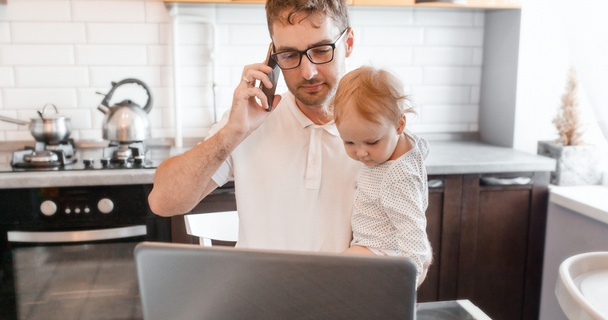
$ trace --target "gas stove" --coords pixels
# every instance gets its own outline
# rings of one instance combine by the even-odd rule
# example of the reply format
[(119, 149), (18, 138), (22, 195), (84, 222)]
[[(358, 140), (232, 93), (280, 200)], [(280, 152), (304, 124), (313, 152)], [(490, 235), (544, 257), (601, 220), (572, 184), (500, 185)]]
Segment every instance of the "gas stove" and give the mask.
[(30, 145), (21, 146), (8, 150), (4, 149), (0, 150), (0, 172), (52, 171), (122, 169), (144, 169), (155, 168), (165, 158), (166, 154), (159, 155), (157, 148), (150, 148), (144, 142), (140, 141), (126, 143), (110, 141), (111, 142), (89, 144), (84, 147), (80, 147), (72, 139), (55, 145), (50, 145), (40, 142)]
[(69, 140), (56, 144), (47, 144), (43, 142), (37, 141), (34, 147), (27, 146), (20, 150), (14, 151), (13, 154), (11, 164), (15, 169), (31, 169), (35, 170), (46, 169), (54, 169), (73, 164), (77, 161), (75, 142), (70, 138)]

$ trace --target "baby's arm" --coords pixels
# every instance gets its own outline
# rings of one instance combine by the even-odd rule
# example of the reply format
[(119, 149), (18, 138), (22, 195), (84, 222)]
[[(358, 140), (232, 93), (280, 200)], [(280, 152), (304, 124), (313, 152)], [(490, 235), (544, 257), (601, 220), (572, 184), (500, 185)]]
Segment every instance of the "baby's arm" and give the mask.
[(374, 254), (371, 250), (366, 247), (356, 245), (353, 246), (348, 248), (344, 251), (344, 253), (363, 254)]

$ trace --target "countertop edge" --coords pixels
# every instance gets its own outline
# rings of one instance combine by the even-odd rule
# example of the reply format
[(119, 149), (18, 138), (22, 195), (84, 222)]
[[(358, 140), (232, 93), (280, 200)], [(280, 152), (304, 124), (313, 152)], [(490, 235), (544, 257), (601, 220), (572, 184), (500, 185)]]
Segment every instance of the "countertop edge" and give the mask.
[(566, 208), (603, 223), (608, 224), (608, 205), (604, 201), (602, 204), (602, 200), (608, 198), (608, 187), (600, 185), (580, 186), (557, 186), (551, 185), (549, 188), (550, 191), (549, 202)]
[(155, 171), (155, 169), (118, 169), (114, 170), (94, 170), (64, 171), (60, 172), (54, 171), (28, 172), (13, 172), (2, 174), (2, 183), (0, 183), (0, 189), (31, 188), (58, 187), (89, 186), (121, 185), (144, 184), (152, 184)]

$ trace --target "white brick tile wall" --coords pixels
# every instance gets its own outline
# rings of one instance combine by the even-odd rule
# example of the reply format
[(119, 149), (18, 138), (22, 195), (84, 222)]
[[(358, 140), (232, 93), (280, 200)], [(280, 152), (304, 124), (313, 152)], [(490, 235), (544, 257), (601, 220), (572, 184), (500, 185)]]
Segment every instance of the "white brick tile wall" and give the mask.
[(34, 43), (38, 44), (42, 43), (53, 44), (73, 44), (84, 43), (86, 40), (86, 34), (85, 23), (51, 22), (16, 22), (11, 23), (12, 43)]
[(10, 27), (9, 23), (5, 22), (0, 22), (0, 44), (3, 43), (9, 43), (11, 38), (10, 37)]
[(483, 29), (479, 28), (443, 28), (437, 27), (435, 28), (426, 28), (425, 41), (425, 45), (434, 46), (474, 46), (481, 47), (483, 44)]
[(36, 110), (41, 110), (46, 103), (53, 103), (61, 110), (78, 107), (77, 101), (76, 90), (72, 88), (6, 88), (3, 90), (3, 101), (6, 108), (21, 110), (21, 109)]
[(14, 79), (13, 68), (11, 67), (0, 67), (0, 88), (14, 87)]
[(25, 21), (29, 22), (52, 21), (71, 21), (71, 1), (67, 0), (31, 0), (10, 0), (6, 7), (6, 12), (2, 20), (9, 21)]
[(418, 47), (414, 48), (413, 59), (412, 64), (416, 65), (431, 66), (450, 66), (469, 65), (473, 64), (473, 57), (474, 49), (466, 47), (449, 47), (446, 46), (442, 47)]
[(15, 67), (15, 71), (16, 85), (20, 87), (33, 87), (54, 88), (77, 87), (85, 86), (89, 85), (89, 70), (85, 67), (55, 66), (40, 66), (38, 67)]
[(36, 65), (40, 66), (59, 65), (74, 65), (74, 56), (73, 47), (69, 45), (0, 45), (0, 63), (5, 65), (24, 66), (29, 66)]
[(147, 65), (147, 49), (145, 46), (129, 45), (119, 45), (113, 44), (111, 45), (76, 45), (75, 48), (77, 65), (106, 66), (132, 66)]
[(425, 8), (420, 10), (416, 10), (414, 13), (414, 17), (413, 24), (420, 26), (449, 26), (458, 27), (475, 26), (475, 19), (476, 11), (470, 10), (463, 11)]
[(158, 44), (159, 42), (158, 24), (128, 23), (120, 23), (116, 22), (110, 23), (105, 22), (103, 23), (87, 23), (87, 42), (94, 44), (123, 44), (127, 45), (140, 44)]
[(148, 23), (171, 22), (171, 18), (167, 9), (165, 5), (160, 1), (148, 1), (144, 3), (145, 7), (145, 21)]
[[(56, 104), (62, 114), (69, 116), (74, 124), (73, 137), (79, 139), (101, 139), (101, 125), (105, 115), (96, 109), (103, 97), (95, 92), (108, 93), (112, 82), (134, 77), (143, 81), (153, 90), (154, 102), (150, 115), (153, 137), (173, 137), (174, 128), (171, 14), (162, 0), (9, 0), (7, 5), (0, 5), (0, 114), (27, 119), (49, 102)], [(347, 71), (364, 64), (390, 69), (400, 77), (418, 112), (407, 121), (416, 132), (439, 134), (477, 131), (485, 17), (484, 10), (391, 7), (350, 7), (351, 23), (355, 32), (354, 54), (347, 61)], [(176, 11), (183, 14), (196, 14), (213, 23), (218, 42), (215, 77), (212, 71), (213, 29), (203, 23), (182, 21), (180, 25), (180, 73), (183, 131), (184, 137), (199, 137), (206, 134), (214, 118), (214, 103), (219, 117), (230, 107), (234, 88), (240, 81), (243, 65), (263, 61), (270, 38), (267, 31), (264, 7), (260, 4), (181, 4)], [(0, 122), (0, 141), (32, 139), (29, 130), (22, 126)], [(128, 85), (116, 91), (110, 103), (130, 98), (142, 106), (147, 101), (142, 87)], [(278, 92), (286, 91), (285, 83), (280, 78)], [(214, 98), (211, 84), (214, 80), (217, 85)]]
[(414, 10), (410, 8), (392, 8), (370, 7), (352, 7), (350, 11), (349, 10), (351, 26), (355, 27), (378, 26), (386, 26), (390, 27), (397, 26), (408, 26), (413, 25), (414, 14)]
[(130, 1), (126, 0), (112, 1), (82, 1), (72, 0), (71, 3), (73, 21), (96, 22), (129, 22), (134, 23), (141, 22), (145, 22), (145, 7), (143, 1)]
[(110, 66), (106, 67), (90, 67), (90, 84), (94, 86), (101, 86), (108, 85), (112, 81), (118, 82), (119, 81), (126, 78), (136, 78), (151, 86), (157, 86), (161, 84), (160, 75), (160, 68), (151, 66), (140, 66), (142, 67), (134, 66), (123, 67), (115, 66)]

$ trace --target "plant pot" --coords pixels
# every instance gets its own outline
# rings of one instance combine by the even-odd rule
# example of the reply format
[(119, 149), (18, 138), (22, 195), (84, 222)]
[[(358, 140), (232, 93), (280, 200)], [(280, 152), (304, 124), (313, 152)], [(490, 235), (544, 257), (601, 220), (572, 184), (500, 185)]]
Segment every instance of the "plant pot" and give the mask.
[(571, 146), (565, 146), (552, 141), (539, 141), (537, 152), (540, 155), (556, 159), (556, 170), (551, 173), (551, 183), (555, 185), (564, 186), (591, 185), (598, 185), (602, 183), (602, 169), (601, 158), (599, 150), (596, 146), (591, 145)]

